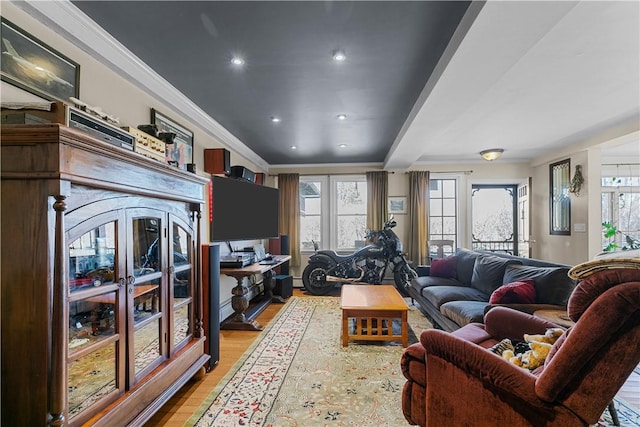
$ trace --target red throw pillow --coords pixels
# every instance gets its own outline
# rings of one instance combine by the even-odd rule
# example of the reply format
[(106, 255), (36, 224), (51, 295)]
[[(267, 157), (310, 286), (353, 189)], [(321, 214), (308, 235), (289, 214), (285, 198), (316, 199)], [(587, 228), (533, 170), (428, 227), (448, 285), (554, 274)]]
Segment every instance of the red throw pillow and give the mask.
[(489, 302), (491, 304), (531, 304), (535, 303), (536, 292), (535, 291), (534, 281), (530, 279), (526, 279), (524, 280), (510, 283), (503, 285), (495, 290), (491, 295)]
[(429, 275), (434, 277), (451, 278), (456, 278), (456, 256), (451, 256), (446, 258), (434, 259), (431, 262)]

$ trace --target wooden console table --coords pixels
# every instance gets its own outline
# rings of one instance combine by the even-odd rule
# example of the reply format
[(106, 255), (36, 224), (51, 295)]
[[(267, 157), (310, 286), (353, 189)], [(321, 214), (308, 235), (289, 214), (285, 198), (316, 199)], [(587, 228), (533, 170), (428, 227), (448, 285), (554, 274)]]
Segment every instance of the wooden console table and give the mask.
[[(237, 268), (221, 268), (219, 273), (235, 278), (237, 282), (237, 286), (232, 289), (232, 306), (234, 313), (220, 324), (221, 329), (234, 330), (249, 330), (258, 331), (264, 328), (254, 320), (256, 316), (262, 312), (271, 302), (285, 302), (281, 298), (273, 295), (273, 289), (275, 284), (273, 280), (273, 269), (278, 266), (290, 260), (292, 256), (286, 255), (273, 255), (273, 261), (269, 264), (254, 263), (245, 267)], [(263, 274), (263, 280), (264, 290), (262, 295), (255, 298), (253, 302), (249, 300), (248, 295), (249, 291), (248, 287), (244, 285), (244, 278), (255, 274)]]

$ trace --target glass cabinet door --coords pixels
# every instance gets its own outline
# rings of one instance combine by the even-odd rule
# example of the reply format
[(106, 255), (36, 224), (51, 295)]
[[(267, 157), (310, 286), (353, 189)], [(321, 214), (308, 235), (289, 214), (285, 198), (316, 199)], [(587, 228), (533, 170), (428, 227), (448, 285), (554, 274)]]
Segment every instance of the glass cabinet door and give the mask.
[(122, 289), (117, 278), (119, 274), (117, 231), (118, 221), (113, 220), (93, 226), (89, 225), (88, 232), (86, 226), (69, 232), (68, 257), (68, 311), (69, 315), (68, 344), (68, 413), (71, 420), (96, 403), (110, 395), (115, 395), (124, 390), (124, 370), (119, 370), (120, 361), (125, 356), (122, 344), (122, 327), (120, 303)]
[(192, 235), (188, 227), (175, 221), (172, 224), (172, 265), (170, 269), (172, 273), (173, 307), (172, 320), (173, 349), (179, 348), (182, 344), (187, 342), (193, 334), (193, 262), (192, 258), (193, 250), (193, 246)]
[(132, 257), (129, 261), (130, 269), (133, 275), (127, 277), (127, 291), (129, 304), (127, 313), (130, 324), (129, 334), (129, 373), (132, 380), (131, 385), (140, 379), (143, 375), (161, 362), (166, 352), (162, 340), (164, 323), (163, 312), (162, 277), (163, 268), (166, 268), (166, 250), (163, 246), (163, 214), (151, 212), (151, 216), (137, 210), (130, 223), (132, 229), (130, 246)]

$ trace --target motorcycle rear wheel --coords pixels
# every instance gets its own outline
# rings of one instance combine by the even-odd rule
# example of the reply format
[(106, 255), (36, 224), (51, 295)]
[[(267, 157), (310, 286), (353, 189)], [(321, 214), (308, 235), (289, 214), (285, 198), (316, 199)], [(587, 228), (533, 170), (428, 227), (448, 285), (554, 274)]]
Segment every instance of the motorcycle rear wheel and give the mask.
[(327, 270), (326, 265), (319, 263), (311, 263), (303, 270), (302, 279), (303, 283), (307, 291), (314, 295), (320, 296), (328, 294), (334, 287), (334, 282), (326, 282)]
[(407, 289), (411, 286), (411, 280), (417, 276), (417, 274), (410, 266), (405, 264), (399, 267), (394, 273), (394, 279), (395, 285), (400, 294), (404, 297), (408, 297), (410, 296)]

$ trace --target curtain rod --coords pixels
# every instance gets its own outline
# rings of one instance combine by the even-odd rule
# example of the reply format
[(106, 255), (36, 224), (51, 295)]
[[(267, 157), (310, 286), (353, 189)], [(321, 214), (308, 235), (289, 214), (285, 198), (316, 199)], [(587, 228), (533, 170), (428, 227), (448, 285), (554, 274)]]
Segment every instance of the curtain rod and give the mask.
[[(353, 172), (349, 173), (299, 173), (299, 176), (327, 176), (332, 175), (330, 176), (345, 175), (355, 175), (362, 174), (362, 172)], [(457, 173), (461, 173), (467, 175), (473, 173), (473, 170), (456, 170), (452, 171), (434, 171), (430, 173), (444, 174), (448, 173), (450, 174)], [(395, 171), (389, 171), (388, 174), (395, 174)], [(270, 174), (267, 176), (278, 176), (278, 174)], [(407, 174), (411, 172), (408, 171), (403, 173)]]
[(640, 163), (603, 163), (602, 166), (636, 166), (640, 165)]
[[(448, 173), (450, 174), (457, 173), (461, 173), (466, 175), (474, 173), (473, 172), (473, 170), (458, 170), (456, 171), (430, 171), (430, 173), (437, 174), (444, 174)], [(411, 173), (409, 172), (405, 172), (405, 174)]]
[[(365, 172), (354, 172), (346, 173), (348, 172), (344, 172), (342, 173), (298, 173), (299, 176), (325, 176), (352, 175), (359, 175), (367, 173)], [(280, 174), (269, 174), (269, 176), (274, 176), (276, 177)], [(389, 172), (389, 174), (395, 174), (394, 170)]]

